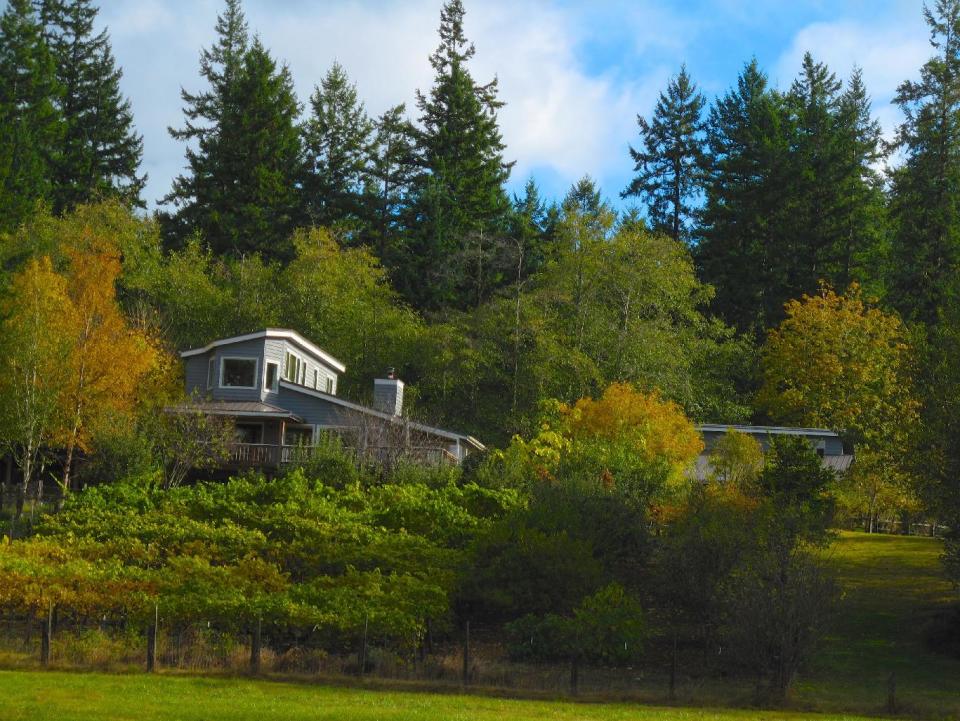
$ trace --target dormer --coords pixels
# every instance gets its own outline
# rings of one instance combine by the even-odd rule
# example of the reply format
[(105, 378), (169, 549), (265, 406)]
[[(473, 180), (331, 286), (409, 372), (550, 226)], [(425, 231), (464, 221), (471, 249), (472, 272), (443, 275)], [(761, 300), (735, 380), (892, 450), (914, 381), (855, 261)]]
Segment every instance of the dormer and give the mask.
[(216, 340), (202, 348), (188, 350), (181, 353), (186, 365), (186, 385), (188, 393), (228, 401), (258, 401), (269, 402), (276, 399), (282, 381), (332, 395), (336, 394), (339, 374), (345, 371), (345, 365), (293, 330), (269, 328), (258, 332)]

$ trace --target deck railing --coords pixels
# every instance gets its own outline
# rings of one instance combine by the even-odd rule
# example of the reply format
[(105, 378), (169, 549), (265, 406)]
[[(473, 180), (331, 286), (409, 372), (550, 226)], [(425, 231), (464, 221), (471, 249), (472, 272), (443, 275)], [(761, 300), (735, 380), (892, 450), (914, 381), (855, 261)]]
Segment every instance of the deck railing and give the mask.
[[(230, 465), (239, 466), (260, 466), (275, 467), (283, 464), (308, 462), (323, 445), (289, 445), (236, 443), (231, 446), (229, 461)], [(353, 457), (357, 463), (371, 463), (388, 466), (396, 464), (400, 460), (407, 459), (429, 465), (455, 465), (458, 461), (457, 457), (445, 448), (433, 446), (371, 446), (361, 449), (347, 446), (343, 449)]]

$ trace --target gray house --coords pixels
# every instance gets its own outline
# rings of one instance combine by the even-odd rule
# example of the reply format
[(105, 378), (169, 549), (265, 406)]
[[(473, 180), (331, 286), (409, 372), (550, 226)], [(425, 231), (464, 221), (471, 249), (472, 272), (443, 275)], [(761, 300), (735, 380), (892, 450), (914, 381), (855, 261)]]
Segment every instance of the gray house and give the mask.
[(237, 438), (232, 451), (231, 466), (276, 466), (300, 458), (325, 434), (338, 434), (349, 448), (384, 461), (404, 455), (429, 462), (459, 463), (471, 452), (484, 450), (484, 445), (471, 436), (410, 421), (402, 415), (404, 383), (391, 372), (374, 381), (373, 408), (348, 401), (337, 396), (339, 375), (346, 371), (344, 364), (293, 330), (269, 328), (252, 333), (216, 340), (201, 348), (182, 351), (187, 394), (199, 400), (190, 406), (207, 414), (229, 416), (235, 423)]
[(839, 434), (828, 429), (738, 425), (710, 424), (700, 424), (698, 428), (704, 440), (704, 450), (696, 461), (695, 476), (702, 480), (706, 478), (710, 467), (710, 454), (714, 443), (731, 429), (747, 434), (757, 440), (765, 451), (769, 446), (771, 438), (777, 436), (798, 436), (807, 440), (821, 457), (823, 465), (839, 473), (848, 470), (854, 458), (853, 453), (848, 453)]

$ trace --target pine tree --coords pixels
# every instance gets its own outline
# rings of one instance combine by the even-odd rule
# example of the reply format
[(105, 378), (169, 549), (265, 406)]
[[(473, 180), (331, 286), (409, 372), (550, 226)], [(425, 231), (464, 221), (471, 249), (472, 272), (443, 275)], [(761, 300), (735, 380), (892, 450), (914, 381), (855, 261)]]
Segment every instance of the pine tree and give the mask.
[(364, 215), (367, 219), (366, 235), (368, 242), (376, 251), (381, 262), (393, 270), (400, 261), (399, 253), (404, 225), (404, 217), (413, 181), (417, 174), (415, 151), (415, 129), (405, 115), (405, 106), (401, 104), (387, 110), (376, 120), (374, 138), (370, 149), (371, 155), (366, 180), (364, 200)]
[(42, 26), (29, 0), (10, 0), (0, 20), (0, 230), (9, 230), (21, 222), (33, 208), (35, 201), (49, 198), (52, 187), (53, 164), (57, 161), (57, 150), (63, 131), (63, 122), (57, 106), (61, 90), (55, 78), (55, 65), (44, 38)]
[(905, 161), (893, 174), (891, 210), (895, 228), (892, 244), (891, 302), (907, 319), (934, 325), (946, 299), (956, 291), (956, 278), (960, 256), (960, 105), (960, 0), (937, 0), (933, 8), (924, 7), (924, 15), (931, 32), (931, 43), (938, 53), (921, 67), (920, 81), (906, 81), (899, 86), (895, 101), (906, 118), (898, 130), (897, 143)]
[(504, 146), (497, 122), (497, 111), (503, 104), (497, 97), (497, 79), (481, 86), (474, 81), (466, 65), (476, 51), (464, 36), (464, 8), (461, 0), (448, 0), (441, 11), (440, 45), (430, 59), (436, 77), (429, 95), (418, 92), (421, 129), (418, 139), (419, 159), (424, 171), (417, 183), (414, 215), (417, 227), (399, 281), (404, 293), (420, 307), (435, 308), (449, 305), (464, 306), (477, 301), (486, 287), (483, 262), (492, 237), (503, 232), (510, 203), (503, 188), (512, 165), (503, 160)]
[(307, 218), (316, 225), (332, 225), (336, 223), (347, 227), (359, 225), (362, 213), (362, 193), (368, 177), (374, 127), (357, 95), (356, 86), (350, 82), (342, 66), (335, 62), (310, 98), (311, 116), (304, 125), (303, 133), (306, 156), (306, 172), (303, 184)]
[(665, 93), (661, 93), (650, 122), (638, 114), (637, 119), (642, 143), (640, 150), (630, 147), (630, 154), (635, 163), (636, 176), (622, 193), (622, 197), (637, 196), (646, 203), (652, 229), (669, 234), (674, 239), (689, 242), (691, 220), (695, 211), (694, 202), (702, 190), (704, 160), (705, 124), (702, 116), (706, 100), (682, 66), (679, 74), (670, 80)]
[(171, 192), (162, 201), (177, 206), (176, 214), (163, 218), (168, 245), (180, 245), (193, 233), (198, 231), (215, 252), (237, 255), (257, 251), (268, 259), (288, 259), (292, 254), (291, 233), (301, 218), (297, 183), (302, 177), (302, 150), (297, 123), (300, 110), (288, 68), (280, 68), (257, 39), (250, 46), (245, 20), (238, 0), (227, 0), (227, 9), (217, 20), (218, 43), (201, 53), (201, 76), (208, 81), (209, 89), (194, 95), (183, 90), (185, 125), (181, 130), (169, 129), (173, 138), (194, 143), (186, 148), (189, 174), (176, 177)]
[(838, 186), (840, 201), (838, 212), (839, 256), (832, 284), (839, 289), (847, 288), (852, 282), (857, 282), (872, 295), (882, 296), (885, 290), (888, 229), (883, 180), (876, 168), (885, 155), (881, 126), (871, 113), (871, 101), (863, 82), (861, 69), (855, 67), (840, 101), (839, 120), (842, 130), (840, 159), (842, 171)]
[(120, 91), (121, 70), (115, 63), (106, 29), (94, 34), (94, 24), (98, 11), (91, 0), (41, 0), (40, 5), (57, 68), (57, 78), (63, 89), (62, 110), (66, 125), (57, 163), (53, 199), (54, 211), (61, 212), (98, 197), (119, 197), (132, 204), (143, 206), (140, 196), (146, 176), (138, 175), (143, 153), (143, 138), (135, 132), (131, 104)]
[(703, 280), (716, 288), (715, 309), (726, 321), (741, 330), (759, 334), (781, 316), (787, 279), (781, 258), (787, 250), (783, 245), (783, 232), (792, 222), (791, 209), (784, 199), (789, 193), (792, 177), (789, 153), (793, 134), (782, 96), (769, 88), (766, 76), (754, 60), (747, 64), (738, 79), (737, 88), (724, 95), (711, 108), (708, 125), (708, 139), (710, 170), (706, 186), (706, 203), (702, 216), (701, 238), (696, 248), (696, 257)]

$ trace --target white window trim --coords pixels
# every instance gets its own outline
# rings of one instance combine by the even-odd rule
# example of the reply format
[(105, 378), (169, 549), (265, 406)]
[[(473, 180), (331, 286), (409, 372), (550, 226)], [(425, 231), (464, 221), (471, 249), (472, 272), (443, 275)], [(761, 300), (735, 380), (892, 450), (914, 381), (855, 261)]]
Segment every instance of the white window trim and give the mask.
[[(219, 379), (216, 376), (216, 370), (217, 366), (215, 356), (208, 359), (207, 369), (206, 386), (206, 390), (212, 390), (216, 385)], [(212, 379), (211, 376), (215, 376)]]
[[(259, 386), (256, 380), (260, 376), (259, 371), (259, 357), (241, 356), (221, 356), (219, 366), (220, 374), (218, 387), (222, 389), (232, 389), (257, 390)], [(249, 386), (227, 385), (223, 385), (224, 371), (224, 363), (228, 360), (254, 361), (254, 371), (253, 376), (254, 380), (254, 384)]]
[[(287, 348), (285, 349), (284, 362), (281, 369), (283, 379), (296, 384), (306, 385), (300, 381), (300, 376), (305, 373), (306, 361), (305, 357)], [(285, 374), (287, 370), (287, 354), (295, 357), (299, 360), (297, 378), (287, 378)]]
[[(276, 361), (265, 361), (263, 372), (263, 388), (264, 390), (276, 393), (279, 389), (279, 383), (282, 369), (281, 364)], [(273, 365), (277, 368), (273, 384), (268, 386), (267, 381), (268, 366)]]

